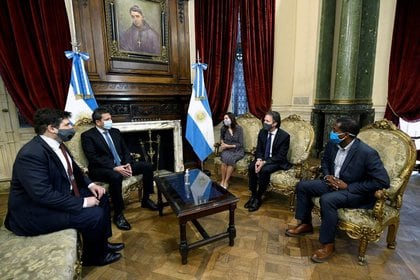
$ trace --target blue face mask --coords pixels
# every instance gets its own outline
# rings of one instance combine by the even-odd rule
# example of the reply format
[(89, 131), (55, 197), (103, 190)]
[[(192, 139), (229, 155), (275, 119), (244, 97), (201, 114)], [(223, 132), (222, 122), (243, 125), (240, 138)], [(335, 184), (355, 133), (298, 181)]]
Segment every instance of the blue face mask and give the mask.
[(341, 139), (340, 140), (339, 135), (345, 134), (343, 133), (337, 133), (333, 131), (331, 131), (330, 134), (330, 141), (334, 143), (334, 144), (338, 144), (342, 142), (344, 139), (345, 138)]
[(108, 121), (104, 121), (104, 125), (103, 128), (107, 130), (110, 130), (112, 127), (112, 120), (106, 120)]

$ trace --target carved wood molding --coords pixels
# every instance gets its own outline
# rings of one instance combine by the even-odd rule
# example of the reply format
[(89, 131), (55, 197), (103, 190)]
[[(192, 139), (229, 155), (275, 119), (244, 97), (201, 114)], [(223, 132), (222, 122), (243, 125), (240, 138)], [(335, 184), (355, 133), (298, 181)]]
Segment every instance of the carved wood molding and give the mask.
[(131, 95), (147, 94), (156, 95), (180, 95), (190, 95), (192, 89), (190, 84), (155, 84), (133, 83), (118, 83), (96, 82), (92, 82), (92, 88), (96, 95), (111, 93), (127, 93)]

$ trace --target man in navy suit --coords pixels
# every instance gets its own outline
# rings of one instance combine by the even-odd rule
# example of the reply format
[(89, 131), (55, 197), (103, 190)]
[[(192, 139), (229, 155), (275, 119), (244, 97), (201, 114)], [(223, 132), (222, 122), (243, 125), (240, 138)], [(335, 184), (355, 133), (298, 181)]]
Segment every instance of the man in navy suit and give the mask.
[(337, 209), (342, 208), (363, 208), (368, 209), (373, 207), (375, 203), (374, 193), (379, 189), (388, 188), (390, 184), (389, 177), (377, 152), (369, 146), (356, 137), (359, 132), (359, 126), (356, 121), (348, 117), (344, 117), (337, 120), (330, 134), (330, 140), (325, 149), (321, 164), (323, 176), (323, 180), (301, 181), (297, 187), (297, 205), (295, 217), (302, 222), (298, 226), (286, 231), (286, 235), (296, 237), (313, 232), (311, 212), (313, 207), (312, 197), (320, 197), (321, 215), (322, 219), (320, 229), (319, 240), (321, 244), (321, 248), (315, 251), (311, 258), (315, 263), (323, 262), (334, 254), (334, 243), (338, 219)]
[(129, 177), (134, 175), (143, 174), (143, 186), (144, 188), (141, 206), (153, 210), (158, 210), (156, 205), (149, 197), (153, 190), (153, 165), (144, 161), (134, 162), (119, 130), (112, 127), (112, 118), (110, 112), (105, 108), (96, 108), (92, 115), (92, 119), (96, 126), (81, 134), (81, 141), (84, 153), (89, 162), (88, 168), (89, 172), (89, 177), (93, 180), (101, 181), (109, 183), (109, 193), (113, 204), (114, 214), (113, 220), (117, 227), (122, 230), (130, 230), (131, 226), (123, 215), (124, 203), (122, 195), (122, 181), (124, 177)]
[(14, 163), (5, 226), (16, 234), (23, 236), (34, 236), (53, 232), (69, 228), (73, 228), (81, 232), (83, 240), (83, 265), (105, 265), (116, 261), (121, 258), (120, 250), (124, 248), (124, 243), (108, 243), (107, 239), (112, 235), (111, 230), (108, 199), (104, 188), (93, 183), (84, 175), (71, 156), (63, 143), (73, 137), (75, 132), (69, 120), (71, 113), (60, 110), (47, 108), (38, 110), (34, 118), (34, 126), (37, 136), (22, 147), (17, 155)]
[(262, 197), (268, 186), (271, 174), (278, 170), (288, 170), (291, 166), (287, 159), (287, 154), (289, 149), (290, 139), (290, 135), (280, 128), (281, 121), (279, 112), (271, 111), (266, 113), (263, 126), (258, 135), (257, 146), (255, 154), (255, 158), (250, 164), (248, 168), (249, 188), (252, 194), (248, 202), (243, 206), (251, 212), (258, 210), (262, 203)]

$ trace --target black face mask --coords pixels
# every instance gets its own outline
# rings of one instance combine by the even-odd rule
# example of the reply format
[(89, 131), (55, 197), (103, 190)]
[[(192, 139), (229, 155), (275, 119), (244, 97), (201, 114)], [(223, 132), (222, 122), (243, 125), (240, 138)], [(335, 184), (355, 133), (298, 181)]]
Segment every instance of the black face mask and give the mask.
[(270, 124), (264, 123), (263, 126), (264, 129), (268, 131), (270, 131), (271, 127), (272, 129), (272, 124)]
[(72, 129), (58, 129), (58, 133), (57, 134), (61, 139), (64, 142), (66, 142), (72, 139), (76, 132), (74, 128), (70, 128)]

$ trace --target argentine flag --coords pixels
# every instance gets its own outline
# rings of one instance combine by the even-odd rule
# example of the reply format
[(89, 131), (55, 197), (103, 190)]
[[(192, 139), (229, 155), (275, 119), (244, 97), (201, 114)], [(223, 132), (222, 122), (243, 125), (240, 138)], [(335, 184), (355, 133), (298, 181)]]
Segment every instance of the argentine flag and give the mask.
[(212, 116), (210, 108), (204, 83), (203, 70), (207, 69), (207, 65), (202, 63), (195, 63), (192, 68), (196, 70), (196, 76), (194, 81), (193, 88), (188, 110), (186, 130), (186, 138), (192, 146), (194, 151), (200, 160), (203, 161), (213, 152), (214, 140), (213, 125)]
[(71, 79), (67, 98), (65, 107), (65, 111), (71, 112), (73, 114), (70, 120), (74, 125), (80, 118), (86, 118), (91, 119), (92, 117), (93, 110), (95, 110), (98, 106), (91, 87), (87, 74), (85, 70), (83, 61), (89, 59), (89, 54), (81, 52), (66, 51), (65, 54), (68, 59), (73, 59), (72, 66)]

